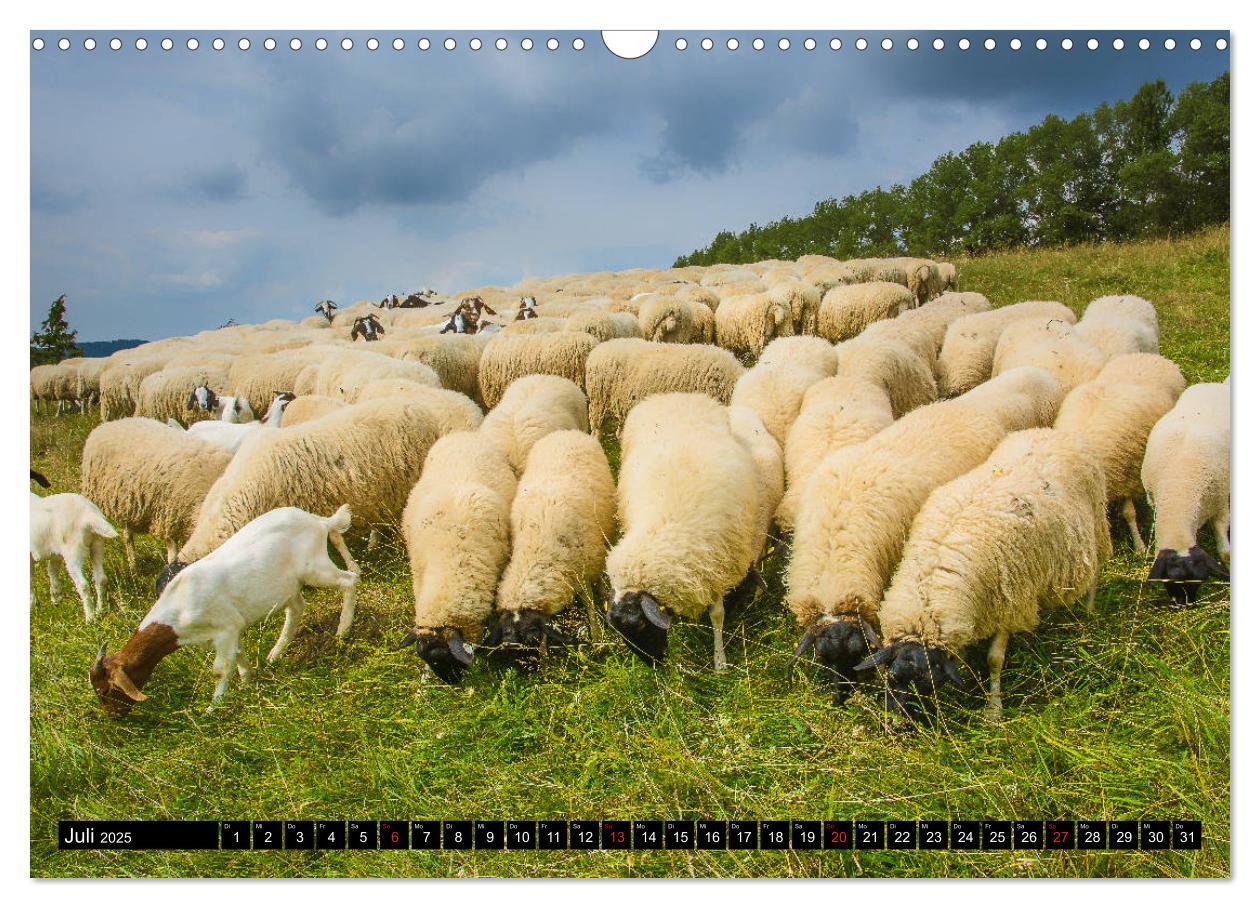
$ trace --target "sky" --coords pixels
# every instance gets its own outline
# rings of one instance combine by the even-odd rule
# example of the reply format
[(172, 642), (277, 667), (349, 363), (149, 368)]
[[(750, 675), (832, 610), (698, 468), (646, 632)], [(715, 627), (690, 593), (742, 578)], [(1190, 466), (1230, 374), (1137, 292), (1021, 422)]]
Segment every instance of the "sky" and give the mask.
[[(1072, 51), (1059, 49), (1063, 33), (947, 33), (945, 50), (931, 49), (932, 33), (892, 33), (894, 50), (856, 49), (857, 33), (817, 32), (815, 50), (803, 49), (804, 33), (767, 32), (765, 50), (752, 49), (753, 33), (738, 33), (739, 50), (726, 49), (727, 32), (706, 52), (699, 33), (662, 33), (653, 51), (638, 60), (621, 60), (605, 48), (598, 33), (506, 33), (508, 50), (494, 49), (495, 33), (452, 33), (458, 48), (416, 47), (421, 32), (380, 33), (380, 49), (367, 50), (368, 33), (349, 33), (354, 49), (344, 52), (337, 32), (319, 52), (315, 33), (277, 33), (277, 49), (264, 50), (265, 33), (245, 33), (253, 47), (239, 51), (240, 33), (69, 33), (71, 50), (56, 49), (60, 31), (31, 53), (31, 319), (36, 327), (55, 296), (67, 294), (69, 319), (81, 340), (167, 337), (236, 322), (303, 318), (325, 297), (343, 304), (431, 286), (449, 292), (484, 284), (512, 284), (525, 276), (665, 266), (726, 230), (808, 212), (818, 200), (912, 179), (941, 154), (1029, 127), (1051, 112), (1068, 117), (1129, 96), (1144, 82), (1162, 77), (1172, 90), (1224, 73), (1230, 55), (1213, 47), (1220, 34), (1204, 32), (1198, 52), (1178, 33), (1176, 50), (1137, 49), (1138, 33), (1108, 32), (1095, 52), (1076, 34)], [(1039, 34), (1051, 42), (1044, 52), (1032, 46)], [(210, 39), (221, 34), (227, 48), (215, 52)], [(105, 44), (115, 34), (124, 41), (118, 52)], [(981, 47), (992, 34), (998, 50)]]

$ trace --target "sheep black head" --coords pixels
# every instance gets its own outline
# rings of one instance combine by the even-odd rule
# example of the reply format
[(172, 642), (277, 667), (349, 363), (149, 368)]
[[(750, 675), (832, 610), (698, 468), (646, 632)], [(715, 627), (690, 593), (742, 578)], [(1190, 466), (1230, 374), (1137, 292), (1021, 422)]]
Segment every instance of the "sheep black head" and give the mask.
[(502, 613), (483, 644), (493, 662), (505, 667), (513, 667), (523, 670), (531, 670), (537, 667), (537, 657), (545, 644), (573, 646), (579, 643), (577, 639), (556, 629), (549, 624), (545, 615), (535, 610), (527, 609)]
[(670, 616), (664, 612), (656, 599), (646, 592), (638, 591), (628, 591), (617, 596), (610, 602), (606, 617), (610, 625), (624, 637), (635, 654), (650, 665), (655, 665), (664, 660), (667, 647), (667, 635), (672, 623)]
[(887, 669), (886, 709), (920, 721), (923, 717), (922, 701), (940, 691), (947, 681), (962, 688), (964, 682), (950, 654), (944, 649), (926, 646), (918, 642), (903, 640), (891, 643), (854, 667), (854, 671), (866, 671), (882, 665)]
[(473, 661), (472, 646), (464, 641), (461, 631), (457, 629), (442, 629), (438, 631), (409, 632), (396, 649), (413, 646), (416, 652), (429, 666), (440, 680), (453, 686), (460, 683), (464, 673)]
[(1162, 581), (1171, 599), (1178, 605), (1187, 606), (1195, 601), (1203, 586), (1211, 577), (1229, 581), (1229, 573), (1208, 553), (1199, 546), (1192, 546), (1184, 556), (1172, 549), (1164, 549), (1159, 552), (1147, 579)]
[(869, 622), (859, 616), (855, 619), (826, 617), (816, 620), (805, 632), (798, 644), (789, 663), (789, 670), (803, 654), (812, 650), (816, 662), (823, 667), (833, 685), (835, 705), (842, 705), (852, 692), (856, 674), (855, 667), (868, 656), (877, 644), (877, 636)]

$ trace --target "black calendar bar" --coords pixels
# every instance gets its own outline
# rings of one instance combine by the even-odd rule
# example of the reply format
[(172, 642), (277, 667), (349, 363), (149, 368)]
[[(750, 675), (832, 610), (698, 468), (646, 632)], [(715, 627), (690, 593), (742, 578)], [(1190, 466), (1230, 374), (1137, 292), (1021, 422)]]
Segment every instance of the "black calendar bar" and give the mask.
[(850, 849), (863, 850), (950, 851), (1075, 849), (1116, 851), (1201, 850), (1203, 833), (1201, 821), (1156, 819), (1096, 821), (1084, 820), (782, 820), (482, 820), (85, 821), (67, 820), (58, 822), (58, 848), (69, 850), (207, 850), (228, 849), (279, 850), (573, 850), (596, 851), (740, 850), (817, 851)]

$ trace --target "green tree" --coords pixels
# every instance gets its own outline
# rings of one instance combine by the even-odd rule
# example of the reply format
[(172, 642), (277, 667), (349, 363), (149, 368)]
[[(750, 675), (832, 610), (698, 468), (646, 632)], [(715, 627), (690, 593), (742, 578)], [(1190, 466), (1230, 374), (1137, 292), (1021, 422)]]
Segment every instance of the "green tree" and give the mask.
[(77, 331), (70, 329), (65, 317), (66, 299), (64, 293), (51, 303), (48, 315), (42, 323), (41, 330), (32, 335), (30, 351), (30, 361), (32, 365), (51, 364), (73, 356), (81, 356), (82, 352), (76, 344)]

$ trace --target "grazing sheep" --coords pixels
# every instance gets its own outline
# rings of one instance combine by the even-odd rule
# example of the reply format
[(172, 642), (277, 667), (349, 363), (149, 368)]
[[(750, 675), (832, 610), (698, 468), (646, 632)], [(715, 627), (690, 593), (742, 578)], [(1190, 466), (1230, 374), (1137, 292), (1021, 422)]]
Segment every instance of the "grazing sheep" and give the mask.
[(918, 407), (933, 401), (937, 398), (936, 384), (929, 365), (906, 343), (895, 339), (864, 334), (836, 345), (837, 375), (868, 380), (884, 389), (892, 406), (894, 417), (898, 418)]
[(135, 415), (163, 421), (169, 418), (183, 417), (186, 421), (191, 419), (220, 418), (217, 407), (219, 397), (213, 393), (212, 387), (226, 388), (227, 369), (179, 366), (166, 368), (145, 377), (139, 384)]
[(404, 361), (415, 361), (427, 365), (437, 374), (442, 387), (462, 393), (475, 400), (479, 400), (480, 390), (478, 381), (479, 361), (486, 342), (477, 336), (459, 335), (404, 337), (391, 342), (389, 347), (382, 346), (386, 351)]
[(1214, 529), (1219, 557), (1228, 565), (1230, 557), (1230, 451), (1231, 433), (1230, 388), (1228, 379), (1222, 383), (1195, 384), (1184, 390), (1174, 406), (1151, 430), (1140, 475), (1155, 513), (1154, 545), (1158, 553), (1148, 579), (1163, 582), (1170, 597), (1183, 606), (1195, 600), (1204, 582), (1213, 577), (1228, 579), (1228, 574), (1197, 542), (1199, 529), (1210, 523)]
[(658, 294), (652, 294), (642, 301), (637, 314), (639, 334), (645, 339), (656, 342), (677, 343), (704, 342), (696, 339), (697, 327), (693, 319), (693, 305), (706, 310), (711, 320), (712, 312), (703, 304)]
[(937, 358), (937, 377), (941, 396), (954, 396), (975, 387), (993, 375), (994, 349), (1003, 330), (1014, 321), (1035, 316), (1060, 319), (1070, 324), (1076, 322), (1076, 316), (1070, 309), (1060, 303), (1048, 301), (1028, 301), (988, 311), (975, 313), (958, 318), (949, 324)]
[(869, 337), (890, 337), (905, 342), (936, 372), (938, 354), (949, 326), (955, 320), (965, 315), (986, 311), (990, 308), (988, 300), (980, 293), (945, 293), (917, 308), (906, 310), (896, 317), (875, 322), (864, 329), (863, 335)]
[[(103, 564), (104, 540), (116, 538), (118, 534), (98, 508), (84, 496), (72, 493), (64, 493), (41, 497), (31, 493), (30, 498), (29, 518), (30, 526), (30, 554), (33, 562), (45, 561), (51, 601), (55, 602), (60, 596), (60, 586), (54, 556), (61, 557), (82, 605), (85, 622), (91, 622), (103, 608), (106, 577)], [(95, 612), (89, 599), (83, 566), (90, 559), (92, 569), (92, 580), (95, 591)]]
[(612, 312), (600, 309), (583, 308), (570, 314), (565, 321), (566, 330), (587, 332), (599, 342), (624, 337), (640, 337), (639, 322), (628, 313)]
[[(520, 377), (530, 375), (551, 375), (566, 378), (580, 388), (584, 385), (586, 359), (599, 342), (589, 334), (575, 331), (559, 331), (535, 335), (517, 336), (502, 332), (487, 344), (480, 363), (479, 379), (482, 398), (488, 408), (496, 406), (510, 386)], [(537, 319), (516, 324), (534, 324), (542, 319)]]
[(101, 420), (107, 421), (130, 416), (135, 412), (140, 383), (148, 376), (167, 366), (167, 357), (159, 355), (133, 359), (120, 358), (104, 368), (99, 377)]
[(682, 284), (675, 294), (677, 298), (691, 302), (699, 303), (709, 308), (711, 312), (716, 311), (720, 302), (719, 297), (711, 289), (695, 284)]
[(1087, 307), (1075, 329), (1077, 335), (1110, 356), (1132, 353), (1158, 353), (1159, 345), (1157, 316), (1153, 305), (1145, 299), (1135, 296), (1105, 296), (1092, 301)]
[(728, 403), (735, 383), (745, 370), (730, 351), (707, 345), (664, 344), (635, 339), (618, 339), (599, 345), (587, 359), (586, 388), (590, 398), (590, 425), (593, 432), (602, 431), (606, 420), (611, 419), (620, 424), (637, 403), (653, 395), (674, 392), (694, 392), (706, 394), (722, 404)]
[(736, 382), (731, 397), (731, 405), (751, 408), (756, 413), (780, 447), (785, 443), (788, 431), (799, 414), (804, 396), (812, 385), (828, 377), (831, 373), (810, 367), (808, 360), (798, 364), (790, 363), (771, 367), (760, 363), (744, 373)]
[(938, 263), (937, 268), (944, 292), (951, 292), (957, 290), (957, 274), (956, 267), (950, 263)]
[(423, 403), (394, 397), (349, 406), (293, 428), (265, 434), (239, 455), (207, 493), (191, 537), (179, 552), (179, 563), (190, 563), (210, 553), (250, 520), (277, 507), (296, 506), (315, 513), (327, 511), (337, 503), (348, 503), (356, 519), (369, 526), (397, 524), (410, 489), (418, 477), (429, 448), (440, 435), (438, 422)]
[(794, 545), (787, 576), (787, 605), (805, 631), (794, 658), (812, 649), (832, 679), (837, 703), (850, 694), (854, 667), (875, 642), (873, 628), (881, 595), (899, 561), (906, 534), (917, 512), (933, 490), (981, 464), (1007, 433), (1052, 422), (1064, 392), (1043, 370), (1028, 368), (1006, 373), (953, 400), (937, 402), (914, 411), (862, 443), (843, 448), (827, 456), (806, 479), (797, 512)]
[(759, 280), (758, 274), (748, 269), (729, 267), (719, 267), (711, 269), (701, 278), (700, 283), (702, 287), (717, 287), (751, 281)]
[(915, 716), (914, 699), (933, 696), (947, 681), (961, 685), (962, 679), (954, 663), (971, 644), (992, 637), (988, 652), (990, 715), (1001, 715), (1000, 677), (1010, 634), (1034, 630), (1044, 609), (1066, 605), (1087, 595), (1091, 610), (1100, 569), (1111, 554), (1102, 468), (1072, 433), (1037, 427), (1005, 438), (984, 463), (932, 493), (910, 528), (904, 556), (878, 611), (884, 646), (856, 667), (858, 671), (887, 665), (889, 708)]
[(783, 531), (794, 531), (801, 492), (808, 477), (822, 460), (834, 451), (862, 442), (893, 423), (893, 416), (887, 393), (882, 387), (862, 379), (845, 376), (825, 379), (813, 385), (805, 392), (799, 415), (787, 433), (784, 451), (786, 491), (776, 515), (776, 522)]
[(505, 336), (531, 335), (563, 331), (567, 330), (566, 323), (567, 317), (547, 316), (535, 316), (528, 319), (510, 322), (502, 328), (500, 333)]
[(586, 397), (576, 385), (567, 379), (551, 375), (528, 375), (514, 381), (495, 408), (488, 413), (481, 425), (481, 433), (497, 444), (518, 476), (524, 468), (532, 447), (544, 437), (553, 432), (572, 429), (589, 432)]
[(721, 671), (726, 665), (722, 635), (725, 595), (745, 577), (764, 544), (759, 522), (764, 504), (758, 466), (745, 443), (731, 432), (727, 408), (702, 394), (659, 394), (640, 403), (630, 412), (623, 435), (623, 452), (618, 487), (618, 510), (623, 536), (607, 555), (607, 573), (613, 591), (606, 618), (641, 658), (653, 665), (663, 660), (673, 616), (692, 619), (707, 611), (714, 629), (714, 668)]
[[(549, 620), (569, 606), (576, 596), (583, 596), (593, 605), (592, 585), (603, 574), (606, 553), (615, 532), (615, 488), (608, 462), (598, 441), (585, 432), (562, 429), (540, 440), (529, 453), (511, 508), (511, 557), (498, 585), (496, 604), (499, 617), (486, 642), (502, 660), (519, 665), (529, 664), (524, 659), (548, 640), (564, 645), (575, 641), (551, 626)], [(598, 630), (598, 616), (590, 615), (592, 635)]]
[(782, 447), (766, 428), (757, 412), (751, 408), (733, 403), (728, 410), (729, 425), (732, 434), (747, 450), (757, 468), (759, 501), (757, 526), (752, 538), (751, 563), (755, 566), (761, 561), (774, 517), (784, 495), (784, 467)]
[(1185, 381), (1177, 365), (1155, 354), (1141, 353), (1123, 355), (1111, 360), (1094, 379), (1078, 386), (1066, 396), (1054, 426), (1057, 430), (1077, 433), (1083, 446), (1103, 467), (1108, 503), (1119, 501), (1137, 551), (1146, 549), (1138, 527), (1135, 500), (1142, 492), (1140, 471), (1150, 432), (1157, 421), (1172, 408), (1185, 387)]
[(302, 388), (297, 379), (306, 369), (312, 380), (321, 363), (333, 355), (343, 353), (344, 347), (326, 344), (315, 344), (308, 347), (265, 354), (249, 354), (235, 357), (229, 366), (227, 387), (232, 388), (236, 394), (244, 397), (256, 412), (264, 412), (274, 398), (277, 389), (286, 390), (298, 395), (314, 393), (314, 387)]
[(359, 403), (389, 397), (404, 397), (424, 404), (438, 422), (440, 432), (444, 434), (452, 431), (477, 429), (483, 422), (483, 412), (468, 396), (455, 391), (418, 384), (406, 379), (378, 379), (363, 386), (357, 398)]
[(1096, 376), (1107, 361), (1108, 355), (1080, 337), (1072, 324), (1055, 318), (1033, 317), (1012, 322), (1004, 329), (994, 350), (993, 376), (1012, 368), (1030, 366), (1046, 369), (1067, 392)]
[(718, 345), (738, 354), (750, 354), (755, 357), (776, 337), (790, 335), (792, 331), (792, 315), (790, 307), (774, 298), (767, 292), (755, 292), (741, 295), (724, 296), (715, 314), (715, 337)]
[(797, 279), (776, 279), (769, 286), (767, 293), (771, 300), (790, 312), (793, 332), (799, 335), (814, 335), (818, 333), (818, 326), (821, 298), (819, 291), (814, 285)]
[(915, 306), (915, 298), (906, 287), (888, 281), (836, 286), (827, 292), (820, 305), (817, 322), (818, 335), (834, 342), (844, 341), (857, 336), (869, 325), (881, 320), (893, 318)]
[[(111, 656), (103, 643), (88, 675), (103, 708), (108, 714), (122, 717), (137, 703), (148, 698), (142, 693), (158, 663), (181, 646), (211, 643), (217, 653), (213, 668), (218, 679), (211, 706), (222, 698), (235, 671), (248, 678), (249, 668), (240, 661), (240, 634), (282, 607), (286, 616), (280, 635), (268, 655), (268, 663), (280, 659), (298, 630), (305, 605), (302, 586), (343, 589), (343, 606), (337, 635), (344, 636), (353, 618), (355, 593), (359, 573), (341, 536), (351, 525), (351, 514), (344, 504), (331, 517), (322, 517), (291, 507), (274, 509), (249, 522), (208, 557), (182, 571), (167, 584), (128, 642)], [(340, 570), (326, 552), (330, 539), (345, 561), (348, 570)]]
[(473, 659), (472, 643), (480, 639), (484, 624), (493, 612), (496, 586), (511, 553), (511, 507), (518, 483), (500, 448), (480, 432), (455, 432), (434, 444), (419, 480), (411, 488), (402, 517), (402, 531), (407, 547), (413, 580), (414, 624), (398, 648), (413, 647), (441, 681), (456, 685)]
[(303, 395), (296, 398), (285, 407), (281, 425), (285, 428), (293, 427), (313, 420), (333, 411), (344, 408), (347, 404), (343, 401), (319, 395)]
[(186, 432), (147, 418), (130, 417), (101, 424), (90, 433), (82, 449), (81, 490), (121, 531), (129, 567), (135, 571), (136, 557), (132, 536), (137, 532), (147, 532), (166, 541), (167, 561), (172, 560), (177, 546), (190, 536), (204, 497), (232, 459), (229, 451)]
[(108, 359), (104, 357), (87, 357), (80, 362), (76, 370), (76, 397), (79, 403), (81, 412), (86, 412), (99, 398), (99, 387), (100, 377), (103, 371), (108, 364)]
[(836, 351), (834, 345), (822, 338), (814, 336), (794, 336), (777, 338), (768, 345), (757, 360), (756, 366), (760, 367), (775, 368), (786, 365), (800, 366), (816, 373), (823, 377), (834, 376), (836, 368)]
[(349, 350), (328, 356), (319, 366), (315, 377), (314, 394), (343, 399), (350, 403), (356, 402), (361, 388), (371, 382), (380, 379), (405, 379), (437, 389), (441, 384), (435, 371), (421, 362), (399, 360), (383, 354), (357, 350)]

